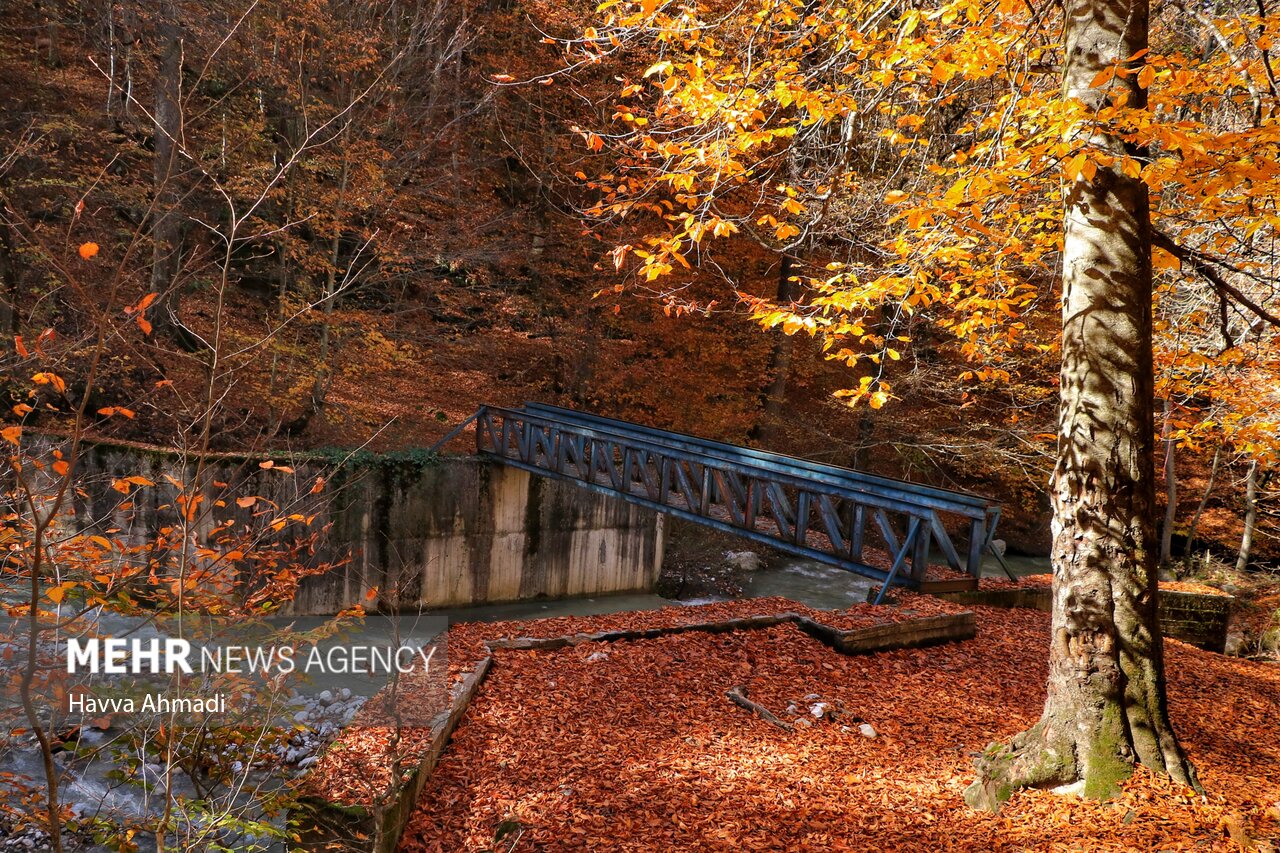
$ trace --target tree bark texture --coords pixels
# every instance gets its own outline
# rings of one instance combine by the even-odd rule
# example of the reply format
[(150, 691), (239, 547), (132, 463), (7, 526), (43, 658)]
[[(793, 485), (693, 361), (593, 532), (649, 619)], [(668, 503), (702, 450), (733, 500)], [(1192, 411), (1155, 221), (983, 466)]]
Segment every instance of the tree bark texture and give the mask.
[[(1052, 478), (1054, 579), (1047, 698), (1041, 720), (1007, 744), (991, 746), (978, 761), (978, 778), (965, 793), (969, 805), (997, 809), (1019, 787), (1050, 787), (1082, 781), (1085, 796), (1110, 797), (1137, 762), (1198, 788), (1196, 778), (1169, 722), (1157, 608), (1152, 335), (1151, 232), (1146, 184), (1121, 172), (1125, 143), (1104, 124), (1084, 119), (1072, 134), (1073, 141), (1117, 158), (1113, 165), (1083, 170), (1065, 184), (1061, 372), (1057, 464)], [(1145, 93), (1136, 82), (1148, 36), (1148, 0), (1067, 0), (1064, 6), (1064, 98), (1080, 101), (1091, 114), (1125, 92), (1130, 106), (1145, 107)], [(1131, 73), (1094, 88), (1093, 81), (1110, 68), (1128, 65)]]
[(1259, 474), (1258, 462), (1254, 459), (1250, 464), (1246, 482), (1244, 527), (1236, 565), (1236, 572), (1244, 572), (1248, 566), (1251, 558), (1253, 542), (1257, 523), (1257, 494)]

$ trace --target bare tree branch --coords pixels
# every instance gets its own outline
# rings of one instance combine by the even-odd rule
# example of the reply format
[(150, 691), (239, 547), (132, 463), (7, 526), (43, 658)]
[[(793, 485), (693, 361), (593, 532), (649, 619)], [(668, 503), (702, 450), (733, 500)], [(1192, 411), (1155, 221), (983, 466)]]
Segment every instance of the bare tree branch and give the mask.
[(1212, 257), (1178, 244), (1161, 231), (1153, 230), (1153, 244), (1187, 264), (1212, 284), (1220, 293), (1230, 298), (1270, 325), (1280, 328), (1280, 318), (1250, 298), (1239, 289), (1229, 283), (1214, 265), (1230, 269), (1229, 265)]

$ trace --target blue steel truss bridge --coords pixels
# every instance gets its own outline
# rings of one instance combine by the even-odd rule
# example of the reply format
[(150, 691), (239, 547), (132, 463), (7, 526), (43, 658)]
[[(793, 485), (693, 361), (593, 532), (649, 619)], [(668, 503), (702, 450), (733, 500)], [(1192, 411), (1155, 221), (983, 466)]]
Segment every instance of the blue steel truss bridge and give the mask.
[[(935, 590), (977, 587), (984, 554), (990, 550), (1001, 511), (999, 503), (973, 494), (888, 478), (790, 456), (718, 442), (554, 406), (529, 403), (518, 409), (484, 406), (437, 445), (441, 446), (474, 421), (478, 454), (547, 477), (575, 482), (579, 486), (768, 545), (781, 551), (833, 565), (881, 582), (880, 598), (893, 585)], [(965, 578), (931, 582), (926, 574), (932, 554)]]

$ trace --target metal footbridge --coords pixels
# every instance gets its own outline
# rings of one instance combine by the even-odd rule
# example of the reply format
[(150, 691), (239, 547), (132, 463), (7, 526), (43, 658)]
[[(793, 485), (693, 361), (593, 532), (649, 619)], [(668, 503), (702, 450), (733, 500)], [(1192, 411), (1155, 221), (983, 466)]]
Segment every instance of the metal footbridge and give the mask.
[(999, 503), (971, 494), (888, 478), (790, 456), (718, 442), (549, 405), (529, 403), (518, 409), (484, 406), (435, 446), (442, 446), (474, 421), (478, 455), (544, 476), (574, 482), (579, 486), (769, 545), (781, 551), (823, 562), (882, 582), (880, 597), (892, 585), (936, 587), (925, 578), (931, 553), (935, 548), (950, 568), (968, 576), (965, 586), (976, 585), (984, 553), (989, 552), (1001, 511)]

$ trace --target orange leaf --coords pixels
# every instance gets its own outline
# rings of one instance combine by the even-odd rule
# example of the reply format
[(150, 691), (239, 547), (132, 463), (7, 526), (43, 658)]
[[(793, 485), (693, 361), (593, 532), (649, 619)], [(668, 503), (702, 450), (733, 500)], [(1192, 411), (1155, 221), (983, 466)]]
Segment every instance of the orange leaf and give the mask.
[(1153, 268), (1157, 270), (1181, 270), (1181, 260), (1175, 256), (1158, 248), (1153, 248), (1152, 253), (1152, 260)]
[(1087, 155), (1082, 151), (1064, 163), (1064, 172), (1068, 181), (1074, 181), (1083, 168), (1087, 160)]
[(152, 331), (152, 324), (143, 317), (138, 315), (137, 319), (137, 323), (144, 335), (149, 336)]
[(1110, 66), (1099, 72), (1093, 79), (1090, 84), (1090, 88), (1097, 88), (1105, 85), (1109, 83), (1115, 78), (1117, 71), (1116, 66)]
[(42, 372), (32, 375), (32, 381), (39, 385), (47, 384), (52, 385), (54, 389), (60, 393), (64, 392), (66, 388), (65, 382), (56, 374), (48, 372)]
[(93, 242), (86, 242), (79, 247), (79, 253), (83, 260), (89, 260), (98, 254), (100, 248), (99, 245)]
[(31, 356), (24, 343), (21, 335), (16, 335), (14, 341), (16, 351), (21, 357), (26, 358)]

